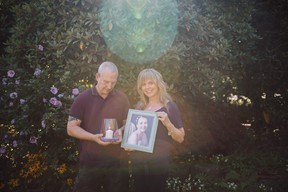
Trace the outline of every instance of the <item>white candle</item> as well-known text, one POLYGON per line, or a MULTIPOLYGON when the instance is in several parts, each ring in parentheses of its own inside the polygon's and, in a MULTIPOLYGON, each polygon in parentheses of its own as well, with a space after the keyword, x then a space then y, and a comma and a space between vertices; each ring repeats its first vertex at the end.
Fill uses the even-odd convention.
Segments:
POLYGON ((106 130, 106 132, 105 137, 109 139, 112 139, 113 137, 113 131, 111 130, 106 130))

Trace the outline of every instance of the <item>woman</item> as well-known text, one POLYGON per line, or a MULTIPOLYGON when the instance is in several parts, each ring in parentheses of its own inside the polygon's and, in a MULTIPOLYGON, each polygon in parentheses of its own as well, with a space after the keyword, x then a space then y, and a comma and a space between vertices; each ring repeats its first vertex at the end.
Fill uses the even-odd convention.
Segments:
POLYGON ((177 104, 172 101, 171 97, 167 92, 166 84, 163 80, 162 75, 154 69, 144 69, 139 73, 137 83, 137 88, 140 96, 140 100, 135 107, 140 110, 155 111, 157 114, 159 120, 153 153, 147 153, 139 151, 131 151, 132 168, 136 192, 156 192, 164 192, 166 189, 166 181, 168 177, 169 159, 171 149, 173 140, 180 143, 184 141, 185 134, 181 117, 177 104))
POLYGON ((142 116, 138 116, 136 119, 136 130, 133 132, 131 134, 128 138, 127 143, 130 144, 142 146, 146 146, 148 145, 148 141, 146 133, 146 131, 148 124, 148 119, 146 117, 142 116))

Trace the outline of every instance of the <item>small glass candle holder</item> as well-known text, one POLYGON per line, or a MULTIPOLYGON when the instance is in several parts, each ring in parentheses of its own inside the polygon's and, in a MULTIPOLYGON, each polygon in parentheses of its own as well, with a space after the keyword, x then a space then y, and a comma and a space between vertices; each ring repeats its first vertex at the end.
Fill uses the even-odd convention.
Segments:
POLYGON ((115 132, 118 128, 117 120, 115 119, 110 118, 106 118, 105 120, 104 118, 104 128, 101 130, 103 130, 103 134, 102 141, 106 141, 111 142, 116 141, 120 138, 115 138, 114 136, 115 132))

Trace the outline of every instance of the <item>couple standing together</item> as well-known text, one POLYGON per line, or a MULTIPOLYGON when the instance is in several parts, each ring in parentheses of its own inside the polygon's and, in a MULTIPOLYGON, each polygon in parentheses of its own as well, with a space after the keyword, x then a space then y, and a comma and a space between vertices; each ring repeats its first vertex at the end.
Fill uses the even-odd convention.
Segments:
POLYGON ((71 106, 67 126, 67 132, 69 136, 79 139, 80 143, 79 150, 79 171, 75 181, 74 192, 96 192, 100 191, 109 192, 129 192, 129 180, 127 155, 129 155, 132 162, 132 173, 134 181, 135 192, 164 192, 166 188, 166 181, 168 177, 169 159, 173 140, 180 143, 184 141, 185 134, 181 117, 178 107, 172 100, 166 89, 166 84, 163 80, 162 75, 154 69, 144 69, 139 73, 137 81, 137 89, 140 99, 135 108, 141 110, 156 111, 159 120, 154 147, 153 153, 147 153, 139 151, 124 150, 120 147, 125 122, 130 106, 128 98, 123 92, 114 88, 118 77, 118 71, 117 67, 114 63, 106 61, 101 64, 96 75, 96 84, 91 88, 78 95, 71 106), (105 118, 115 118, 120 128, 116 131, 120 138, 117 142, 102 142, 101 125, 105 118))

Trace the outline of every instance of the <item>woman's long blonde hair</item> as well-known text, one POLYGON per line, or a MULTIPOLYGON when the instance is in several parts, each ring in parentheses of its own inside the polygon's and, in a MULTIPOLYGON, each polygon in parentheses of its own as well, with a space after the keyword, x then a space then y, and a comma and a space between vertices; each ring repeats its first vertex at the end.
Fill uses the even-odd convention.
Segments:
POLYGON ((146 96, 145 95, 142 90, 142 83, 148 79, 154 81, 154 82, 157 86, 159 90, 159 100, 161 104, 162 104, 168 109, 166 104, 170 101, 172 101, 172 99, 168 92, 167 91, 167 86, 163 79, 161 74, 159 72, 152 68, 148 68, 141 71, 138 76, 137 83, 137 90, 139 94, 140 98, 140 101, 137 103, 136 108, 137 109, 144 109, 147 105, 149 101, 148 97, 146 96))

